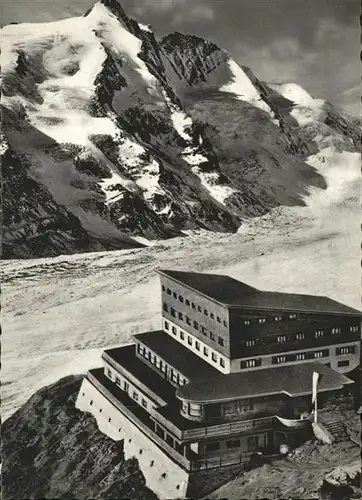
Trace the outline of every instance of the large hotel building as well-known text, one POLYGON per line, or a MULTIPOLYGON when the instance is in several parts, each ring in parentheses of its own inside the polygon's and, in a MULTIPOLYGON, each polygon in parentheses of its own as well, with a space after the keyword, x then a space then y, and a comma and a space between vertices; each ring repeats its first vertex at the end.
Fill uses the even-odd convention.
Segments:
POLYGON ((91 370, 84 381, 76 403, 79 408, 94 414, 101 428, 115 439, 122 439, 131 446, 132 439, 125 436, 137 434, 141 448, 134 447, 129 453, 136 455, 146 478, 158 492, 166 498, 187 497, 190 474, 194 471, 221 467, 244 462, 253 453, 272 453, 284 443, 292 446, 308 435, 311 428, 312 403, 311 399, 313 373, 319 373, 318 402, 320 407, 334 394, 350 392, 352 380, 346 375, 358 367, 360 356, 360 330, 361 312, 326 297, 262 291, 224 275, 165 270, 160 272, 162 309, 162 329, 134 335, 134 344, 103 351, 103 368, 91 370), (162 455, 168 464, 167 471, 162 472, 162 455))

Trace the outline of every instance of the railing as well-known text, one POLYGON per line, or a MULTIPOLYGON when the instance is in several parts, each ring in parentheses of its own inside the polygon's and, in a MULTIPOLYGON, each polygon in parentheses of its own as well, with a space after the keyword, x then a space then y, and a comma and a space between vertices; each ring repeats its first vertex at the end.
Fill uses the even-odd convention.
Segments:
POLYGON ((197 470, 217 468, 225 466, 240 464, 242 465, 249 463, 252 453, 238 453, 240 454, 235 454, 227 456, 211 457, 206 459, 196 460, 192 460, 191 465, 191 470, 197 470))
POLYGON ((272 417, 266 417, 254 420, 240 421, 221 424, 215 426, 211 426, 193 429, 185 430, 183 433, 183 438, 188 439, 192 438, 213 437, 228 434, 233 434, 249 430, 264 428, 269 427, 275 423, 275 417, 271 416, 272 417))
POLYGON ((97 388, 110 403, 114 406, 144 434, 148 438, 161 448, 162 452, 163 451, 186 470, 191 470, 191 461, 181 454, 179 453, 154 432, 149 426, 136 417, 130 409, 122 403, 109 391, 102 384, 94 375, 88 372, 87 377, 88 381, 97 388))

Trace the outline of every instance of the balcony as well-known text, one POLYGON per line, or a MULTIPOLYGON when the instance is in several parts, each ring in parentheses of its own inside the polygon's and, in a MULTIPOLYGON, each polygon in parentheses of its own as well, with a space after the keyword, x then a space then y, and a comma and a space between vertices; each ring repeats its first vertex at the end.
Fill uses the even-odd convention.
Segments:
POLYGON ((196 422, 186 419, 180 415, 179 410, 177 411, 169 405, 157 408, 151 411, 151 418, 162 425, 176 436, 179 440, 191 442, 200 439, 219 437, 256 430, 265 430, 274 428, 280 426, 280 422, 275 416, 271 416, 250 420, 227 422, 220 422, 216 424, 205 425, 205 423, 196 422))

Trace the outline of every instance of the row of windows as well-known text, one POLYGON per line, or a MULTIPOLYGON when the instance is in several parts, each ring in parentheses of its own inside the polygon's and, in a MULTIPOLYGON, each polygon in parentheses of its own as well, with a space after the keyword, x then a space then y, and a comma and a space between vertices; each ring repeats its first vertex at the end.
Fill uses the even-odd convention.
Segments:
MULTIPOLYGON (((259 441, 259 436, 251 436, 247 438, 247 449, 250 453, 250 451, 254 451, 260 448, 266 447, 267 441, 265 435, 263 440, 259 441)), ((239 439, 226 440, 226 448, 229 449, 240 448, 241 444, 241 440, 239 439)), ((205 451, 208 452, 216 451, 220 450, 220 442, 213 442, 205 444, 205 451)))
POLYGON ((244 320, 244 324, 245 326, 249 326, 255 324, 263 324, 270 321, 274 321, 279 322, 286 319, 295 319, 297 318, 297 314, 293 313, 291 313, 287 316, 283 315, 283 316, 280 315, 266 318, 266 317, 259 318, 247 319, 244 320))
MULTIPOLYGON (((181 312, 177 312, 174 308, 170 307, 165 303, 163 305, 163 310, 166 312, 170 312, 171 316, 187 323, 188 325, 193 327, 196 331, 200 331, 204 336, 209 336, 211 340, 216 342, 216 336, 212 331, 208 331, 204 326, 199 324, 196 320, 192 320, 187 316, 183 315, 181 312)), ((218 335, 217 341, 220 346, 224 347, 225 345, 224 339, 218 335)))
MULTIPOLYGON (((329 349, 324 349, 322 350, 305 352, 289 354, 274 356, 272 358, 272 364, 277 364, 296 361, 300 361, 310 359, 317 359, 327 357, 329 356, 329 349)), ((241 369, 257 367, 262 365, 262 358, 253 358, 255 359, 244 360, 240 362, 240 367, 241 369)), ((353 345, 349 348, 339 348, 343 350, 343 352, 338 352, 338 348, 336 350, 336 354, 349 354, 355 352, 353 345), (348 352, 345 350, 348 349, 348 352)))
MULTIPOLYGON (((137 346, 137 352, 152 364, 159 370, 167 375, 167 364, 152 352, 143 346, 139 344, 137 346)), ((169 376, 171 380, 181 386, 186 384, 187 380, 180 374, 172 368, 170 370, 169 376)))
MULTIPOLYGON (((185 341, 187 335, 187 344, 192 347, 194 347, 199 352, 201 352, 201 345, 199 341, 195 339, 190 335, 188 335, 180 329, 180 339, 185 341)), ((218 363, 218 357, 216 352, 211 351, 211 358, 214 363, 218 363)), ((209 349, 207 346, 203 346, 202 352, 205 357, 209 357, 209 349)), ((171 328, 172 335, 173 333, 176 337, 178 334, 177 327, 173 326, 171 328)), ((220 366, 224 368, 225 367, 225 363, 224 359, 220 356, 219 361, 220 366)), ((164 321, 165 330, 170 331, 170 325, 168 321, 164 321)))
MULTIPOLYGON (((130 394, 130 387, 129 383, 125 380, 123 380, 123 384, 122 385, 121 378, 117 375, 116 375, 114 380, 116 385, 119 387, 130 396, 133 400, 139 404, 141 404, 143 408, 147 409, 148 405, 147 400, 140 396, 138 392, 134 390, 130 394)), ((107 374, 109 378, 113 380, 113 376, 112 371, 108 368, 107 370, 107 374)))
MULTIPOLYGON (((290 335, 277 335, 275 338, 278 343, 290 342, 296 340, 303 340, 306 338, 305 333, 301 332, 296 334, 290 335)), ((253 347, 263 339, 257 338, 248 339, 241 342, 248 347, 253 347)), ((325 336, 325 330, 316 330, 314 334, 314 338, 321 338, 325 336)), ((341 328, 333 328, 331 331, 332 335, 337 335, 341 334, 341 328)), ((274 340, 271 336, 269 340, 274 340)))
POLYGON ((168 288, 166 289, 164 285, 162 285, 162 290, 167 292, 168 295, 172 295, 175 299, 178 299, 181 303, 185 303, 187 307, 189 305, 192 309, 196 310, 200 313, 202 313, 206 316, 207 316, 221 324, 222 323, 226 328, 228 325, 226 320, 222 320, 220 316, 217 315, 216 318, 214 313, 210 312, 205 308, 204 309, 200 306, 195 304, 194 302, 190 302, 188 299, 184 299, 183 295, 179 295, 175 292, 172 292, 172 290, 168 288))

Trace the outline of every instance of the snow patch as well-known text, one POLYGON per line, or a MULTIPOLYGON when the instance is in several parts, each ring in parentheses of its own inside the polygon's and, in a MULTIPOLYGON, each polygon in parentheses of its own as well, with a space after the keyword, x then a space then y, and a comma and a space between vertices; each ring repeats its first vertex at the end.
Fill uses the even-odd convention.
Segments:
POLYGON ((291 115, 297 122, 299 126, 303 126, 317 122, 320 120, 325 101, 321 99, 315 99, 308 94, 303 88, 296 84, 292 83, 288 83, 284 84, 270 84, 269 86, 284 97, 295 103, 293 110, 291 111, 291 115))
POLYGON ((221 91, 235 94, 239 100, 245 101, 258 108, 271 114, 272 113, 268 105, 261 99, 260 95, 244 71, 234 60, 230 59, 227 64, 229 69, 233 76, 232 78, 232 82, 224 85, 219 89, 221 91))
POLYGON ((215 200, 222 204, 224 204, 227 198, 238 191, 229 186, 218 184, 219 180, 219 174, 216 172, 202 172, 198 167, 194 167, 190 170, 200 178, 201 183, 215 200))
POLYGON ((143 31, 152 33, 152 30, 150 25, 145 25, 139 22, 138 23, 138 24, 141 30, 143 31))

